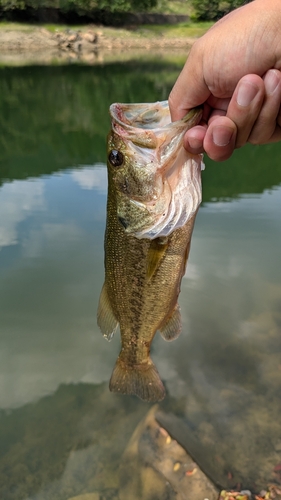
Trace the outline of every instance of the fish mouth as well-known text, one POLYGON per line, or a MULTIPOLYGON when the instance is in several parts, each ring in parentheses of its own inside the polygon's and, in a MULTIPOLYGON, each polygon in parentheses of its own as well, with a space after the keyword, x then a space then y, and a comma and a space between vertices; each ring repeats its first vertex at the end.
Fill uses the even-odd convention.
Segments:
MULTIPOLYGON (((137 129, 152 130, 154 134, 163 133, 165 128, 183 128, 187 130, 200 122, 202 115, 202 106, 199 106, 192 109, 180 120, 172 122, 169 109, 168 100, 151 103, 113 103, 110 107, 110 115, 112 119, 113 125, 119 125, 126 131, 134 131, 137 129)), ((118 128, 119 134, 121 130, 118 128)))

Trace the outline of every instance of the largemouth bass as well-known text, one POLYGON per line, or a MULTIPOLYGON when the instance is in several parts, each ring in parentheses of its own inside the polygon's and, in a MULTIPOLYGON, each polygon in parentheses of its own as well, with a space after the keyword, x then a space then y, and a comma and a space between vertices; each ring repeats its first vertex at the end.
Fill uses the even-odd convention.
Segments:
POLYGON ((105 237, 105 279, 100 298, 98 310, 98 324, 104 336, 110 340, 120 324, 122 347, 110 380, 110 390, 124 394, 133 394, 146 401, 159 401, 165 397, 165 389, 157 370, 150 357, 150 345, 158 329, 164 339, 169 341, 175 339, 181 331, 181 319, 178 301, 181 280, 184 274, 190 247, 192 231, 197 210, 201 201, 201 179, 202 155, 190 155, 183 147, 183 134, 201 120, 201 110, 197 108, 189 112, 185 118, 172 124, 167 101, 150 104, 113 104, 110 108, 112 129, 108 137, 108 186, 107 217, 105 237))

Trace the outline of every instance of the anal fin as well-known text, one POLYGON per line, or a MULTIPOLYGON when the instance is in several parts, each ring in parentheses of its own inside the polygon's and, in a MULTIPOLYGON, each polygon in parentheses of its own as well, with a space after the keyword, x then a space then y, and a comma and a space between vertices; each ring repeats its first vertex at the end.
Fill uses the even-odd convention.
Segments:
POLYGON ((163 338, 167 341, 171 341, 175 339, 180 335, 182 327, 181 315, 180 310, 178 303, 177 303, 171 315, 166 322, 159 330, 163 338))
POLYGON ((151 402, 161 401, 165 396, 166 392, 157 370, 150 358, 146 364, 133 366, 129 366, 119 357, 113 370, 109 386, 110 391, 122 394, 131 395, 135 395, 144 401, 151 402))
POLYGON ((118 322, 115 317, 111 306, 105 284, 104 283, 100 296, 97 314, 97 321, 99 328, 100 326, 101 331, 105 338, 109 341, 112 339, 115 332, 118 327, 118 322))

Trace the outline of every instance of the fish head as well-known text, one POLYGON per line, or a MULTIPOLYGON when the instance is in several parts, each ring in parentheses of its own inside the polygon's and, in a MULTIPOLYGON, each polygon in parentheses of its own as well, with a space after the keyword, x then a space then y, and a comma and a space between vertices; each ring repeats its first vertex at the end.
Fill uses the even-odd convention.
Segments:
MULTIPOLYGON (((108 137, 108 170, 109 182, 116 196, 117 217, 125 232, 140 238, 146 238, 153 239, 160 236, 167 236, 175 229, 183 225, 187 220, 187 213, 191 208, 182 210, 181 205, 186 205, 188 184, 192 184, 195 176, 198 185, 198 172, 201 181, 201 155, 189 155, 183 147, 182 141, 184 133, 191 127, 199 122, 202 113, 201 109, 191 110, 185 118, 179 121, 171 123, 168 102, 164 101, 150 104, 122 104, 118 103, 111 105, 110 110, 112 121, 112 129, 108 137)), ((199 192, 200 200, 196 207, 192 204, 190 218, 202 200, 199 192)), ((200 181, 197 190, 201 191, 200 181)))

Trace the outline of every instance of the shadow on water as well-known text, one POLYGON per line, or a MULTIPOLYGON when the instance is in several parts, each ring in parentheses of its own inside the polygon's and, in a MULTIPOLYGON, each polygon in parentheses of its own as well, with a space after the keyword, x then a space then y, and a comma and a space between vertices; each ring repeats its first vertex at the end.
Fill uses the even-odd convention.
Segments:
MULTIPOLYGON (((0 496, 6 500, 22 499, 43 500, 64 499, 91 491, 98 491, 104 499, 114 500, 118 498, 120 489, 119 468, 123 452, 132 434, 139 422, 147 413, 151 405, 142 402, 133 397, 122 398, 109 393, 107 384, 80 384, 61 385, 54 394, 45 397, 36 402, 14 410, 0 412, 0 439, 1 443, 0 456, 0 496)), ((173 408, 169 398, 164 405, 166 411, 173 408)))
MULTIPOLYGON (((99 491, 102 499, 118 499, 118 462, 135 428, 151 406, 133 398, 118 397, 108 392, 108 380, 119 349, 118 337, 109 345, 102 338, 96 324, 96 308, 103 277, 103 239, 106 197, 105 144, 110 125, 108 108, 112 101, 140 102, 166 99, 181 66, 156 60, 90 67, 83 66, 0 68, 0 207, 2 216, 0 223, 0 341, 1 345, 0 382, 0 498, 6 500, 64 500, 86 491, 99 491)), ((258 147, 246 147, 238 151, 226 162, 217 165, 207 159, 203 179, 203 203, 197 218, 189 262, 180 297, 184 331, 177 341, 169 345, 157 336, 153 342, 152 355, 171 395, 160 406, 159 421, 190 453, 217 485, 224 487, 243 487, 258 491, 271 481, 280 484, 281 442, 281 367, 280 363, 281 301, 280 250, 281 171, 280 144, 258 147)))

